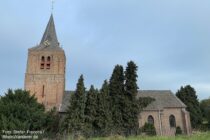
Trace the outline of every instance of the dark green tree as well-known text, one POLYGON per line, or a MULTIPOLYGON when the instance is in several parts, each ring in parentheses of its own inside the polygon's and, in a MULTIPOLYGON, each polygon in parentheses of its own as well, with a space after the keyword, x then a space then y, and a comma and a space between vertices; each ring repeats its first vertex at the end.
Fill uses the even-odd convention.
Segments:
POLYGON ((127 63, 127 65, 125 73, 125 89, 126 95, 130 97, 132 100, 136 100, 136 96, 138 92, 137 78, 138 78, 137 72, 138 68, 136 64, 132 61, 131 61, 127 63))
POLYGON ((202 113, 200 108, 199 101, 198 101, 195 89, 193 88, 189 85, 188 85, 184 87, 179 88, 181 89, 177 91, 176 96, 187 106, 187 110, 190 112, 190 116, 191 122, 193 128, 198 128, 199 126, 202 122, 202 113))
POLYGON ((85 109, 85 118, 86 132, 90 135, 94 135, 89 133, 93 133, 95 131, 96 127, 96 119, 97 111, 96 113, 97 107, 97 92, 94 87, 92 84, 87 94, 87 97, 85 109))
POLYGON ((59 134, 60 130, 60 122, 61 124, 60 118, 61 120, 60 116, 57 111, 55 107, 50 110, 46 112, 46 120, 47 122, 46 127, 46 131, 49 132, 45 135, 53 137, 56 135, 54 134, 59 134))
POLYGON ((208 121, 209 127, 210 129, 210 97, 209 99, 205 99, 200 102, 201 112, 202 110, 204 121, 206 121, 204 120, 208 121))
POLYGON ((83 134, 85 129, 85 113, 84 115, 85 108, 85 104, 86 98, 85 93, 85 89, 83 75, 81 75, 78 81, 75 93, 72 94, 69 103, 70 101, 70 105, 68 107, 66 117, 64 120, 63 124, 63 128, 69 132, 75 134, 83 134))
POLYGON ((112 111, 113 131, 115 133, 122 133, 123 129, 123 119, 122 110, 124 102, 124 74, 123 67, 120 65, 116 65, 113 71, 112 75, 110 79, 109 91, 111 100, 111 111, 112 111))
POLYGON ((109 89, 109 85, 107 81, 105 80, 103 84, 99 94, 98 93, 98 98, 97 115, 96 119, 98 134, 104 136, 105 136, 109 134, 110 134, 111 129, 112 125, 112 115, 110 103, 112 102, 110 102, 109 89))
POLYGON ((140 107, 139 109, 138 101, 136 96, 138 92, 137 78, 138 78, 137 72, 137 68, 138 68, 134 62, 132 61, 131 61, 127 63, 127 65, 125 73, 125 87, 124 102, 123 106, 125 106, 122 108, 123 114, 123 123, 125 131, 130 134, 136 132, 138 129, 138 116, 140 112, 140 107))
POLYGON ((140 97, 138 100, 139 112, 140 110, 140 112, 152 102, 156 100, 155 99, 150 97, 140 97))
POLYGON ((46 112, 44 107, 43 105, 38 103, 36 98, 34 97, 36 96, 31 96, 28 91, 22 90, 20 89, 12 91, 10 88, 4 96, 0 98, 0 131, 2 132, 1 130, 11 130, 9 131, 16 130, 22 130, 24 131, 29 130, 33 131, 34 130, 45 130, 45 133, 57 133, 58 131, 57 127, 55 126, 58 122, 57 115, 53 110, 49 112, 46 112), (48 115, 52 113, 50 112, 54 112, 53 115, 48 115), (48 127, 50 126, 51 128, 48 127))

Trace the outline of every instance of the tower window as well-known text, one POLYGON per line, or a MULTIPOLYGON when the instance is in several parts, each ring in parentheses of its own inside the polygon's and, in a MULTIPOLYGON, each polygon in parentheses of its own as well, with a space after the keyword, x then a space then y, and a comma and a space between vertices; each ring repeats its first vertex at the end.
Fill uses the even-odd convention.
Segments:
POLYGON ((42 55, 41 61, 44 62, 45 61, 45 57, 43 56, 42 55))
POLYGON ((51 63, 51 59, 49 55, 47 58, 46 69, 50 69, 51 63))
POLYGON ((44 90, 45 88, 43 84, 42 91, 42 98, 44 98, 44 90))
POLYGON ((49 69, 50 69, 50 63, 49 65, 48 63, 46 68, 49 69))
POLYGON ((49 62, 51 58, 50 57, 49 55, 47 58, 48 63, 49 62))
POLYGON ((44 69, 45 59, 45 57, 43 55, 41 58, 40 69, 44 69))

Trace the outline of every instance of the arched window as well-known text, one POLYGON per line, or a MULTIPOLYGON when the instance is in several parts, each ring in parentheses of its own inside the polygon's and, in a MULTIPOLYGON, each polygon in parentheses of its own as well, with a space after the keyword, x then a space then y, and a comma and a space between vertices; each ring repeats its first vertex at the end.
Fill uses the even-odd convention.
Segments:
POLYGON ((174 115, 170 115, 169 118, 170 127, 176 127, 176 123, 175 116, 174 115))
POLYGON ((47 58, 48 63, 49 61, 50 63, 50 59, 51 59, 49 55, 47 58))
POLYGON ((148 123, 150 124, 154 124, 154 119, 152 115, 149 115, 148 118, 148 123))
POLYGON ((41 58, 40 69, 44 69, 45 61, 45 57, 43 55, 41 58))
POLYGON ((46 69, 50 69, 51 61, 51 57, 49 56, 48 55, 47 60, 46 69))

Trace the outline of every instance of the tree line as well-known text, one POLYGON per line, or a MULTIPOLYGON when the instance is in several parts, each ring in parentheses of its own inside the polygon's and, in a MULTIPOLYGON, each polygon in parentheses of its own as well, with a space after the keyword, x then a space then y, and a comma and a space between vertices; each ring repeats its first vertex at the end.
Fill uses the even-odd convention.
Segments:
MULTIPOLYGON (((125 69, 120 65, 115 66, 109 80, 105 80, 100 89, 95 88, 92 84, 88 90, 87 90, 84 83, 84 78, 82 74, 79 78, 76 89, 71 95, 68 108, 64 118, 59 115, 55 108, 49 111, 46 111, 44 105, 37 102, 35 95, 31 96, 29 92, 21 89, 13 90, 9 89, 5 95, 0 97, 0 134, 1 136, 3 131, 12 130, 44 130, 45 134, 39 137, 49 137, 53 138, 58 135, 69 133, 88 137, 93 136, 104 136, 118 134, 127 136, 132 135, 139 134, 138 116, 142 109, 155 100, 151 98, 137 98, 138 89, 137 80, 138 76, 137 73, 138 67, 133 61, 129 61, 125 69)), ((193 129, 206 130, 210 129, 210 98, 199 101, 197 97, 195 89, 189 85, 183 86, 177 91, 176 95, 182 102, 186 104, 187 109, 190 113, 191 122, 193 129)))
POLYGON ((2 130, 6 131, 15 130, 44 130, 45 134, 40 137, 53 137, 65 133, 71 133, 83 135, 88 137, 91 136, 104 136, 112 134, 130 135, 138 133, 138 116, 141 110, 154 100, 150 98, 141 98, 137 99, 136 95, 138 91, 137 80, 138 77, 137 72, 138 66, 132 61, 128 62, 125 71, 122 65, 116 65, 110 78, 109 81, 105 80, 101 88, 102 89, 97 89, 92 85, 87 91, 84 84, 84 78, 82 74, 79 79, 75 90, 70 99, 68 108, 64 119, 57 113, 55 108, 49 111, 46 111, 44 105, 37 102, 35 95, 31 96, 29 92, 21 89, 13 90, 9 89, 5 95, 0 98, 0 129, 2 134, 2 130))
POLYGON ((87 92, 84 83, 84 79, 82 74, 78 81, 77 86, 75 92, 71 96, 69 103, 69 106, 67 110, 66 116, 63 122, 63 130, 70 133, 87 136, 104 136, 112 134, 129 135, 133 134, 137 134, 139 129, 138 122, 138 116, 142 108, 148 104, 154 99, 148 98, 141 98, 137 99, 137 94, 138 90, 137 79, 138 77, 137 72, 137 68, 136 64, 132 61, 128 62, 125 71, 121 65, 116 65, 109 81, 105 80, 100 90, 97 89, 96 90, 92 84, 87 92))

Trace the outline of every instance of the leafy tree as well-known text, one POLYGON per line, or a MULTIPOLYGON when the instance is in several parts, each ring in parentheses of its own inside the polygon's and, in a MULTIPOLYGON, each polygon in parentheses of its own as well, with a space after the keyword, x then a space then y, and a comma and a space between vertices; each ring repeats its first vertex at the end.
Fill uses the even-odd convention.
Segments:
POLYGON ((81 75, 78 81, 76 90, 74 94, 72 94, 69 103, 70 101, 70 104, 67 110, 66 118, 64 119, 63 126, 68 131, 72 133, 78 134, 82 134, 84 133, 85 125, 85 113, 84 115, 85 107, 85 99, 86 101, 85 93, 85 89, 83 75, 81 75))
POLYGON ((123 109, 123 122, 124 128, 126 131, 130 131, 130 133, 135 133, 138 128, 138 116, 140 109, 138 105, 138 101, 136 97, 136 96, 138 92, 137 78, 138 78, 137 72, 137 68, 138 68, 134 62, 132 61, 131 61, 127 63, 127 65, 125 73, 125 89, 123 109))
POLYGON ((87 94, 87 98, 86 103, 85 110, 84 114, 85 112, 85 116, 86 132, 90 133, 93 132, 94 132, 94 131, 96 127, 96 119, 97 111, 96 113, 97 105, 97 92, 92 84, 87 94))
POLYGON ((205 99, 200 102, 201 112, 202 110, 203 114, 204 120, 207 120, 209 125, 210 123, 210 97, 209 99, 205 99))
POLYGON ((99 94, 98 95, 98 102, 97 113, 96 120, 98 133, 103 136, 105 136, 109 134, 111 130, 112 124, 112 113, 110 109, 111 109, 110 102, 111 104, 110 100, 109 91, 109 85, 107 81, 105 80, 103 84, 99 94))
POLYGON ((109 90, 111 99, 112 112, 113 130, 114 131, 116 131, 116 133, 121 133, 122 131, 123 125, 123 121, 122 110, 124 102, 124 76, 123 67, 120 65, 116 65, 114 69, 111 77, 110 80, 109 90))
POLYGON ((58 114, 54 113, 53 114, 55 115, 49 115, 49 113, 54 111, 46 112, 44 107, 43 105, 38 103, 37 100, 34 95, 32 96, 30 95, 28 91, 23 90, 19 89, 13 91, 13 90, 9 89, 5 96, 1 97, 0 100, 0 131, 3 130, 11 130, 9 131, 16 130, 22 130, 24 131, 29 130, 33 131, 34 130, 43 130, 47 133, 57 133, 58 131, 56 125, 58 121, 56 115, 58 114), (48 127, 50 126, 51 128, 48 127))
POLYGON ((198 99, 197 98, 196 91, 189 85, 188 85, 184 87, 179 88, 181 89, 177 91, 176 95, 187 107, 187 109, 190 113, 191 123, 193 128, 198 128, 198 127, 202 122, 202 113, 200 108, 198 99))

